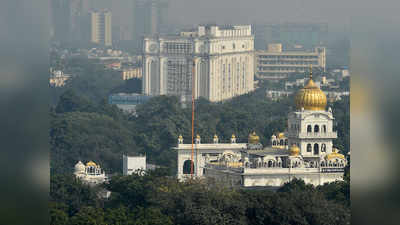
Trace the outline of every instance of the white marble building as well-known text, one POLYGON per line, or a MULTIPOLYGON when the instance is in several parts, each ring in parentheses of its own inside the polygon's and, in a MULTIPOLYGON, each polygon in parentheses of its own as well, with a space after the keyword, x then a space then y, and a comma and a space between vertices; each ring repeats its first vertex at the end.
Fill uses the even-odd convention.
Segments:
POLYGON ((74 170, 74 175, 83 182, 88 184, 91 185, 95 185, 103 183, 107 180, 107 176, 106 176, 104 171, 101 169, 100 165, 97 164, 92 161, 91 161, 85 164, 80 161, 75 165, 74 170))
POLYGON ((144 38, 143 57, 143 78, 142 82, 143 94, 150 95, 172 95, 181 96, 181 99, 191 99, 193 83, 195 91, 195 98, 202 97, 214 102, 232 98, 232 97, 248 93, 254 89, 254 38, 250 25, 242 26, 225 26, 207 25, 205 26, 198 26, 197 30, 188 32, 183 32, 179 35, 173 36, 154 36, 144 38), (195 73, 193 82, 193 68, 195 73))
MULTIPOLYGON (((215 135, 213 144, 201 144, 199 135, 195 141, 193 163, 195 169, 192 174, 197 177, 212 177, 233 186, 242 186, 246 187, 263 186, 279 187, 293 178, 301 178, 307 183, 318 185, 343 179, 344 169, 347 163, 347 158, 334 147, 332 142, 338 135, 333 129, 333 117, 331 109, 326 110, 327 99, 325 94, 316 86, 312 79, 312 75, 310 72, 310 78, 305 86, 295 96, 296 110, 288 114, 288 128, 287 132, 271 136, 271 147, 264 148, 259 142, 259 138, 254 132, 249 135, 248 143, 236 143, 236 139, 232 139, 230 144, 220 144, 217 136, 215 135)), ((177 175, 179 179, 184 179, 189 176, 191 171, 187 169, 187 164, 191 164, 191 144, 183 144, 183 140, 180 136, 176 149, 178 156, 178 170, 177 175)))

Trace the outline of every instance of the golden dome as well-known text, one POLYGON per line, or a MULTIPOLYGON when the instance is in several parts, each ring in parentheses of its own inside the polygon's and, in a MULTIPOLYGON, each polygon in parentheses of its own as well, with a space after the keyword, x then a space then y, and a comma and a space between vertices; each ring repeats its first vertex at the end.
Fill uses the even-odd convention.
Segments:
POLYGON ((178 139, 183 139, 183 136, 181 135, 179 135, 178 139))
POLYGON ((280 139, 285 138, 285 134, 281 132, 281 133, 278 134, 278 138, 280 139))
POLYGON ((97 164, 92 161, 89 161, 86 165, 86 166, 90 166, 97 167, 97 164))
POLYGON ((339 151, 335 148, 333 148, 332 151, 332 153, 328 154, 325 158, 326 160, 330 160, 336 158, 345 159, 345 156, 342 154, 338 153, 339 151))
POLYGON ((200 139, 200 135, 198 134, 197 133, 196 139, 200 139))
POLYGON ((218 137, 215 133, 214 138, 215 139, 219 138, 218 137))
POLYGON ((235 134, 232 134, 231 138, 236 138, 235 134))
POLYGON ((248 142, 252 144, 256 144, 259 143, 259 139, 260 139, 258 135, 257 135, 255 131, 252 132, 254 133, 249 134, 248 141, 248 142))
POLYGON ((300 154, 300 150, 298 146, 294 144, 290 147, 289 152, 290 156, 298 156, 300 154))
POLYGON ((312 72, 310 68, 310 78, 304 88, 303 88, 296 94, 295 99, 295 104, 297 109, 300 110, 304 107, 304 110, 315 110, 313 111, 325 110, 327 103, 327 98, 323 91, 319 89, 312 79, 312 72))

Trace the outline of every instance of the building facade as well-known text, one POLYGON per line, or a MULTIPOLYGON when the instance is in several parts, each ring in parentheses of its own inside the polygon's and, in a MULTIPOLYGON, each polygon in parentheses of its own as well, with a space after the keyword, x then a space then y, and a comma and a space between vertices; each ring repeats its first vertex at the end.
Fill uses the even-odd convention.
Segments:
POLYGON ((106 46, 111 46, 112 44, 112 15, 110 11, 106 10, 99 11, 95 10, 97 11, 91 11, 90 14, 91 36, 91 42, 94 43, 106 46))
POLYGON ((128 68, 124 68, 121 70, 122 78, 123 80, 127 80, 135 78, 137 78, 141 79, 142 77, 142 67, 130 67, 128 68))
POLYGON ((326 67, 326 51, 324 47, 317 47, 310 51, 282 51, 282 44, 268 44, 268 51, 256 51, 256 72, 257 78, 262 79, 281 79, 286 78, 292 73, 302 73, 306 72, 309 66, 312 65, 320 70, 325 71, 326 67))
POLYGON ((131 156, 123 155, 123 175, 131 175, 134 173, 139 173, 144 171, 147 169, 146 166, 146 156, 131 156))
POLYGON ((258 186, 279 187, 294 178, 302 179, 309 184, 318 185, 343 179, 344 169, 347 164, 347 158, 333 146, 333 140, 337 138, 337 133, 333 129, 333 117, 331 107, 326 110, 327 100, 325 94, 315 85, 311 76, 306 85, 295 96, 296 110, 288 114, 288 130, 284 133, 280 133, 271 136, 271 146, 265 148, 259 141, 259 136, 254 132, 249 135, 247 143, 236 143, 236 139, 233 134, 230 144, 220 143, 216 134, 212 144, 202 144, 200 136, 196 137, 192 156, 191 144, 183 144, 182 135, 178 139, 178 145, 175 149, 178 156, 178 167, 177 176, 181 181, 192 177, 191 165, 193 164, 193 176, 214 178, 219 181, 231 186, 253 187, 258 186))
POLYGON ((150 95, 176 95, 188 100, 191 99, 193 87, 195 98, 203 97, 213 102, 225 100, 240 95, 248 93, 254 89, 254 39, 250 25, 246 26, 232 26, 222 27, 214 25, 207 25, 205 26, 199 26, 196 31, 183 32, 179 35, 175 36, 167 36, 163 37, 159 36, 148 37, 144 39, 143 70, 143 94, 150 95))

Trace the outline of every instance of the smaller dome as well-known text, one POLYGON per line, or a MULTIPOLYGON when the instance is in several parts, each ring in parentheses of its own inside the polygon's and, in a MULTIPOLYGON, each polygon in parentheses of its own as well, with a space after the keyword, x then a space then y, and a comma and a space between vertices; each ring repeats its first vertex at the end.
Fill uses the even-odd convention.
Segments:
POLYGON ((183 136, 181 135, 179 135, 178 139, 183 139, 183 136))
POLYGON ((285 138, 285 134, 282 132, 278 134, 279 139, 285 138))
POLYGON ((260 139, 258 135, 257 135, 255 131, 252 132, 254 133, 249 134, 248 141, 248 142, 252 144, 256 144, 259 143, 259 139, 260 139))
POLYGON ((290 147, 289 152, 290 156, 298 156, 300 154, 300 150, 298 146, 294 144, 290 147))
POLYGON ((331 153, 327 155, 326 155, 325 159, 328 160, 330 160, 336 158, 345 159, 345 156, 342 154, 340 154, 338 149, 334 148, 332 149, 332 153, 331 153))
POLYGON ((85 165, 80 161, 75 165, 74 170, 75 168, 75 172, 84 172, 85 170, 85 165))
POLYGON ((219 137, 215 134, 214 137, 215 139, 219 137))
POLYGON ((200 135, 198 133, 196 136, 196 139, 200 139, 200 135))
POLYGON ((90 166, 97 167, 97 164, 92 161, 89 161, 86 165, 86 166, 90 166))
POLYGON ((236 138, 235 134, 232 134, 231 138, 236 138))

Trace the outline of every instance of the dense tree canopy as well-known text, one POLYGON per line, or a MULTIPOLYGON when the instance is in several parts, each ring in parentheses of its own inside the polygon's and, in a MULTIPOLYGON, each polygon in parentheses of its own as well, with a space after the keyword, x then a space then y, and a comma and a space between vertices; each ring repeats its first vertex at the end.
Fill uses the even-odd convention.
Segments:
POLYGON ((111 198, 107 200, 97 198, 87 188, 77 181, 63 175, 52 177, 51 200, 50 208, 51 224, 161 224, 180 224, 184 225, 197 224, 206 225, 217 224, 226 225, 231 224, 244 225, 248 224, 301 225, 336 225, 349 224, 350 219, 349 196, 345 194, 343 199, 335 197, 343 195, 343 187, 350 184, 345 182, 339 182, 317 187, 306 185, 304 181, 295 179, 281 188, 276 192, 265 190, 246 190, 230 189, 213 180, 193 180, 186 182, 178 182, 175 178, 168 177, 158 171, 154 171, 141 176, 136 175, 128 176, 113 176, 110 183, 105 185, 108 190, 112 191, 111 198))

